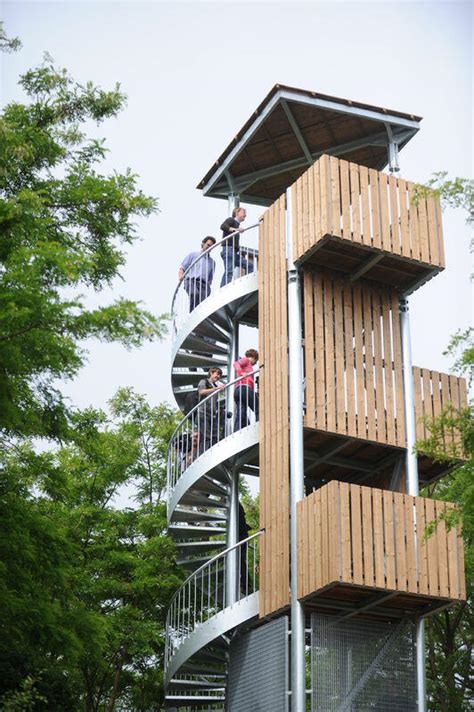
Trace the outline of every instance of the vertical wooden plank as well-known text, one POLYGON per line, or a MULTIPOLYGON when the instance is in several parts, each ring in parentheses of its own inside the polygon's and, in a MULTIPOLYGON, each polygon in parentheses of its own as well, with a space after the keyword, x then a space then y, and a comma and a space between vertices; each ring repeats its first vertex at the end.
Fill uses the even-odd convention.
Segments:
POLYGON ((427 544, 425 534, 426 527, 425 506, 424 507, 425 500, 421 497, 415 497, 416 519, 417 544, 418 564, 419 594, 429 594, 427 557, 427 544))
POLYGON ((381 318, 382 310, 381 295, 377 290, 372 290, 372 312, 374 343, 374 359, 375 381, 375 399, 377 416, 376 420, 377 436, 378 442, 387 442, 387 430, 386 415, 384 399, 384 385, 382 356, 383 352, 381 328, 381 318))
POLYGON ((361 241, 364 244, 370 246, 372 245, 371 227, 370 216, 369 189, 369 173, 367 167, 361 165, 359 167, 359 172, 360 190, 362 210, 361 241))
POLYGON ((415 533, 415 498, 407 494, 403 495, 404 501, 406 538, 407 564, 408 591, 414 593, 418 593, 418 578, 417 559, 415 533))
POLYGON ((410 230, 410 235, 412 259, 417 260, 421 259, 420 243, 417 206, 415 204, 415 195, 414 184, 410 182, 411 183, 407 183, 409 205, 408 214, 410 230))
POLYGON ((397 295, 393 292, 392 297, 391 319, 392 327, 392 339, 394 370, 395 394, 396 422, 397 444, 404 448, 406 444, 404 405, 403 379, 401 349, 400 317, 399 310, 399 303, 397 295))
POLYGON ((351 202, 352 226, 352 238, 354 242, 362 243, 361 230, 361 222, 362 224, 361 215, 360 196, 359 173, 359 165, 350 162, 350 180, 351 202))
POLYGON ((312 170, 312 182, 310 182, 310 190, 312 190, 311 208, 314 224, 315 238, 315 242, 319 241, 322 237, 321 220, 321 205, 320 182, 320 162, 316 161, 313 165, 312 170))
POLYGON ((392 345, 390 324, 391 312, 390 296, 384 292, 381 298, 382 320, 383 339, 384 363, 384 378, 386 409, 387 443, 397 445, 395 426, 394 395, 393 374, 393 366, 392 345))
POLYGON ((440 375, 437 371, 432 371, 431 379, 432 383, 432 396, 433 412, 433 416, 436 417, 440 415, 442 409, 441 406, 440 381, 440 375))
POLYGON ((341 202, 342 224, 342 237, 348 240, 352 240, 350 204, 349 166, 348 162, 344 160, 340 160, 339 162, 341 190, 341 202))
POLYGON ((423 369, 423 408, 424 416, 428 418, 433 418, 433 404, 431 390, 431 372, 427 369, 423 369))
POLYGON ((365 585, 370 587, 374 586, 374 536, 372 518, 372 490, 368 487, 361 487, 362 504, 363 538, 363 558, 364 580, 365 585))
POLYGON ((316 428, 323 430, 327 429, 326 412, 326 383, 325 360, 325 332, 324 315, 325 313, 324 304, 323 281, 321 273, 313 276, 314 302, 315 340, 315 359, 316 381, 316 428))
POLYGON ((363 331, 364 337, 365 366, 366 384, 368 439, 376 441, 377 437, 375 411, 375 393, 374 370, 373 363, 374 359, 372 343, 372 321, 371 290, 365 287, 362 292, 363 304, 363 311, 364 327, 363 331))
POLYGON ((395 557, 394 521, 393 492, 385 490, 383 492, 384 531, 385 549, 386 573, 386 585, 388 589, 395 590, 396 586, 395 557))
POLYGON ((340 581, 341 573, 340 574, 341 560, 341 534, 340 523, 339 500, 339 481, 333 480, 326 485, 328 489, 328 522, 329 554, 330 560, 329 564, 330 572, 330 582, 340 581))
POLYGON ((330 174, 329 155, 322 155, 318 162, 320 173, 320 198, 321 220, 321 237, 331 234, 332 217, 331 212, 331 193, 330 174))
POLYGON ((456 527, 457 543, 458 562, 459 582, 459 596, 461 600, 466 600, 466 593, 465 572, 464 549, 464 544, 461 529, 459 525, 456 527))
POLYGON ((438 522, 436 532, 436 541, 438 554, 439 570, 439 595, 443 597, 449 598, 448 558, 447 535, 446 523, 444 519, 445 510, 445 506, 443 502, 437 501, 435 503, 435 515, 438 522))
MULTIPOLYGON (((435 528, 433 533, 427 539, 427 543, 428 581, 429 590, 431 595, 435 596, 439 596, 439 574, 437 538, 437 528, 435 528)), ((434 524, 436 520, 435 507, 435 502, 431 499, 425 499, 426 521, 426 525, 429 526, 434 524)))
POLYGON ((401 591, 407 591, 407 560, 406 551, 405 532, 406 528, 405 521, 404 495, 400 493, 394 492, 393 497, 395 513, 395 547, 396 577, 397 583, 396 588, 401 591))
POLYGON ((350 491, 351 521, 352 566, 352 571, 353 583, 359 585, 363 585, 364 581, 363 576, 362 553, 362 525, 361 516, 360 493, 360 486, 350 484, 350 491))
POLYGON ((384 555, 383 513, 382 510, 382 491, 377 489, 372 489, 373 521, 374 551, 375 585, 379 588, 385 588, 384 555))
POLYGON ((377 249, 382 249, 381 228, 380 206, 379 193, 379 188, 378 175, 377 171, 373 169, 369 169, 370 196, 371 208, 372 246, 377 249))
MULTIPOLYGON (((459 379, 455 376, 450 375, 449 377, 450 395, 452 407, 455 413, 459 412, 460 408, 459 387, 459 379)), ((462 455, 460 450, 462 443, 460 433, 457 428, 453 428, 452 436, 455 449, 458 455, 462 455)))
POLYGON ((315 523, 316 560, 315 563, 315 591, 319 590, 323 585, 323 566, 322 519, 321 514, 322 510, 321 495, 321 489, 319 489, 314 493, 313 506, 313 515, 315 523))
POLYGON ((313 291, 313 283, 312 274, 305 270, 303 273, 303 290, 304 324, 305 337, 304 350, 305 376, 305 390, 306 412, 305 424, 308 427, 316 428, 316 406, 314 350, 314 314, 313 291))
POLYGON ((325 353, 326 375, 325 379, 326 391, 327 421, 327 429, 331 432, 336 432, 336 403, 335 380, 335 371, 334 320, 333 293, 333 286, 332 281, 329 277, 325 276, 323 280, 324 298, 325 341, 325 353))
MULTIPOLYGON (((460 599, 461 593, 459 563, 458 550, 458 539, 456 527, 450 527, 447 532, 448 564, 449 583, 450 593, 450 598, 455 599, 460 599)), ((452 508, 447 505, 447 510, 452 508)))
POLYGON ((401 244, 401 254, 406 257, 411 258, 411 253, 410 236, 408 215, 407 200, 408 193, 407 192, 407 186, 406 181, 398 178, 400 209, 400 222, 401 244))
POLYGON ((440 261, 439 258, 438 232, 435 199, 433 196, 427 197, 427 211, 428 233, 429 245, 430 263, 434 265, 439 266, 440 261))
POLYGON ((390 231, 389 208, 389 200, 387 179, 387 175, 381 172, 378 173, 379 181, 380 213, 381 217, 381 229, 382 249, 387 252, 392 252, 392 248, 390 231))
POLYGON ((311 242, 310 226, 312 225, 309 209, 309 193, 308 182, 310 169, 304 172, 300 179, 302 182, 302 215, 299 220, 302 220, 302 252, 306 252, 308 246, 311 242))
POLYGON ((296 506, 297 512, 297 595, 300 599, 304 594, 306 586, 306 573, 305 569, 306 541, 305 512, 306 500, 298 501, 296 506))
POLYGON ((461 411, 465 410, 468 404, 467 393, 467 382, 465 378, 458 378, 459 392, 459 407, 461 411))
POLYGON ((438 240, 438 244, 439 264, 441 268, 445 268, 445 258, 444 245, 442 223, 442 218, 441 207, 439 198, 435 198, 436 223, 438 240))
POLYGON ((367 425, 365 399, 365 371, 363 347, 363 330, 361 289, 359 284, 353 286, 353 306, 354 310, 353 319, 355 348, 354 353, 356 382, 357 404, 357 434, 359 438, 367 438, 367 425))
POLYGON ((304 246, 305 252, 317 241, 316 232, 315 198, 314 182, 315 174, 315 168, 314 164, 307 171, 308 180, 307 193, 307 210, 309 222, 309 227, 306 241, 304 246))
POLYGON ((327 486, 321 487, 321 539, 322 561, 322 586, 327 585, 330 581, 330 569, 329 546, 329 540, 330 534, 328 516, 328 490, 327 486))
POLYGON ((343 315, 342 284, 340 280, 334 280, 334 333, 335 351, 334 355, 336 382, 335 388, 336 392, 336 429, 338 433, 346 435, 347 431, 344 370, 345 361, 344 346, 343 315))
POLYGON ((339 164, 339 160, 332 156, 329 158, 331 181, 331 234, 337 237, 341 237, 341 206, 340 187, 339 164))
POLYGON ((424 198, 419 198, 418 205, 418 218, 419 232, 420 246, 421 260, 426 263, 430 262, 428 230, 427 210, 426 199, 424 198))
MULTIPOLYGON (((451 399, 450 398, 449 377, 446 373, 441 373, 441 401, 442 409, 445 409, 449 404, 451 399)), ((445 429, 444 432, 444 441, 445 445, 448 450, 453 447, 453 434, 451 430, 445 429)))
POLYGON ((347 398, 347 434, 353 437, 357 437, 356 410, 356 401, 354 374, 354 355, 352 297, 351 287, 347 282, 344 286, 343 297, 344 323, 345 355, 346 390, 347 398))
POLYGON ((390 204, 390 214, 391 236, 392 250, 394 254, 402 255, 402 240, 400 232, 401 228, 401 223, 400 212, 398 202, 398 181, 392 174, 388 177, 390 204))
POLYGON ((341 551, 341 559, 342 563, 341 572, 341 580, 348 583, 352 583, 351 560, 351 541, 350 518, 349 489, 349 484, 345 482, 339 482, 340 511, 340 529, 341 551))
POLYGON ((417 440, 425 439, 425 429, 423 420, 424 412, 422 392, 422 380, 423 376, 422 369, 413 366, 414 394, 416 428, 416 436, 417 440))

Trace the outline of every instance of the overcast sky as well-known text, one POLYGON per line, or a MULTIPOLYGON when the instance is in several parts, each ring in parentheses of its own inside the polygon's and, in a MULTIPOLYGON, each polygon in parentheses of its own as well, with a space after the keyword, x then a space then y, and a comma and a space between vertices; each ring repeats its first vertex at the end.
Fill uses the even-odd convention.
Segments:
MULTIPOLYGON (((276 82, 424 116, 421 131, 399 155, 403 178, 424 182, 434 171, 447 170, 453 176, 472 176, 472 65, 473 3, 449 2, 330 2, 283 3, 205 2, 36 2, 2 2, 2 15, 8 34, 21 37, 23 49, 18 53, 1 57, 1 104, 22 98, 16 86, 18 74, 39 63, 46 50, 80 82, 91 80, 107 89, 119 81, 128 96, 127 107, 118 118, 103 125, 97 133, 106 137, 110 151, 104 170, 132 168, 139 176, 142 190, 159 198, 161 212, 140 224, 141 241, 131 249, 123 281, 117 281, 112 294, 141 300, 155 313, 169 312, 179 261, 208 234, 219 236, 218 226, 226 216, 226 202, 203 197, 195 186, 276 82)), ((414 364, 439 370, 448 370, 451 364, 442 354, 453 331, 471 323, 468 234, 461 212, 444 214, 447 270, 411 297, 414 364)), ((119 385, 132 385, 155 403, 164 399, 173 402, 170 385, 170 342, 166 341, 129 352, 117 346, 90 342, 89 364, 65 390, 78 406, 105 405, 119 385)), ((262 209, 252 207, 249 219, 258 216, 262 209)), ((99 298, 104 304, 111 296, 108 292, 99 298)))

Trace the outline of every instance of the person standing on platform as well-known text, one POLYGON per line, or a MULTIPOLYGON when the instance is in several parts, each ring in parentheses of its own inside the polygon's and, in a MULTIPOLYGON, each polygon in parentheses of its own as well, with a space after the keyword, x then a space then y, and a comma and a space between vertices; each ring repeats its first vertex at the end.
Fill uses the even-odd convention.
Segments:
POLYGON ((234 388, 234 400, 236 407, 234 421, 234 432, 248 425, 248 407, 254 412, 256 421, 258 421, 259 410, 258 395, 255 390, 255 383, 253 371, 259 357, 258 352, 254 349, 250 349, 245 352, 245 356, 240 358, 234 362, 234 368, 239 379, 234 388))
POLYGON ((206 251, 216 243, 216 239, 212 236, 208 236, 202 240, 200 251, 192 252, 187 255, 180 266, 178 273, 179 282, 184 280, 184 287, 189 297, 190 303, 190 313, 202 301, 209 296, 215 268, 215 262, 206 251), (206 254, 193 265, 193 264, 202 253, 206 254))
POLYGON ((200 380, 197 387, 200 402, 207 398, 205 403, 197 408, 197 423, 200 436, 201 452, 203 452, 213 445, 218 441, 220 428, 220 413, 218 400, 218 396, 206 398, 212 394, 224 390, 225 386, 218 383, 222 377, 222 370, 217 367, 211 367, 208 372, 208 377, 200 380))
POLYGON ((241 257, 239 240, 240 238, 240 233, 244 231, 240 224, 246 220, 246 209, 239 207, 232 210, 232 216, 225 220, 220 227, 224 238, 228 236, 228 240, 223 240, 221 254, 224 264, 224 272, 220 286, 222 287, 232 281, 234 269, 237 267, 248 272, 253 270, 253 265, 250 271, 248 262, 241 257))

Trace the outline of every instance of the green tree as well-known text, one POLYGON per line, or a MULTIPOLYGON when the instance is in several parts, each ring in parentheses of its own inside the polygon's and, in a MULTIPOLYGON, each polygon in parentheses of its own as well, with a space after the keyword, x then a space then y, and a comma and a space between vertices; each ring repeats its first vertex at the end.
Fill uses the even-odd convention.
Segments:
MULTIPOLYGON (((101 175, 96 168, 107 152, 103 141, 87 138, 82 128, 89 120, 98 123, 117 115, 126 100, 118 85, 112 91, 105 91, 90 84, 81 85, 75 82, 63 68, 58 70, 47 56, 41 66, 25 73, 19 82, 28 99, 28 103, 13 102, 6 106, 0 116, 0 283, 0 429, 10 434, 67 437, 67 408, 55 382, 75 376, 86 359, 84 340, 91 337, 132 347, 164 334, 164 318, 157 318, 133 301, 122 299, 94 308, 88 306, 87 293, 99 292, 116 280, 125 261, 125 248, 139 237, 133 220, 157 210, 156 200, 143 194, 137 187, 137 177, 129 170, 123 174, 101 175)), ((8 43, 2 28, 3 44, 8 43)))
MULTIPOLYGON (((430 435, 425 441, 417 443, 417 449, 435 460, 451 463, 453 469, 442 480, 427 488, 423 494, 433 498, 456 503, 459 509, 447 518, 447 526, 462 525, 465 553, 465 570, 468 600, 427 619, 427 672, 430 709, 434 712, 463 712, 471 709, 474 692, 471 669, 472 665, 474 618, 473 598, 474 562, 474 422, 472 416, 472 406, 460 412, 448 407, 437 419, 426 421, 430 435), (445 433, 457 435, 450 446, 446 446, 445 433)), ((444 207, 465 208, 467 224, 474 224, 474 181, 462 178, 448 179, 446 172, 435 173, 426 186, 418 187, 418 194, 435 193, 439 195, 444 207)), ((454 371, 470 377, 474 364, 473 328, 456 332, 449 343, 446 353, 454 358, 454 371)))
MULTIPOLYGON (((120 402, 121 412, 110 422, 105 413, 91 409, 72 415, 68 442, 49 452, 37 453, 28 440, 2 451, 0 469, 1 562, 0 595, 2 622, 0 641, 0 697, 4 706, 32 697, 32 710, 103 712, 121 708, 146 712, 160 709, 163 695, 162 680, 165 619, 169 601, 183 578, 176 565, 174 543, 166 536, 166 504, 155 494, 151 502, 140 497, 139 507, 117 508, 114 502, 125 490, 147 491, 149 473, 142 465, 147 459, 147 443, 163 441, 178 416, 167 406, 151 409, 142 398, 129 389, 119 392, 113 402, 120 402), (147 427, 136 428, 134 408, 138 402, 148 413, 147 427)), ((154 475, 161 481, 164 466, 154 464, 154 475)))

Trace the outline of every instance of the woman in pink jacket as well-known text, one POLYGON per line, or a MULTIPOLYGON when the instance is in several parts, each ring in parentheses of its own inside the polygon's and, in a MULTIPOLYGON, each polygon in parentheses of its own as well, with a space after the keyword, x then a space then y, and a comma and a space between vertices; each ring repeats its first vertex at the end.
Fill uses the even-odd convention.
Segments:
POLYGON ((234 432, 241 429, 249 424, 247 409, 249 408, 254 412, 256 421, 258 419, 258 395, 255 390, 254 374, 252 373, 258 361, 258 352, 254 349, 250 349, 245 352, 245 356, 239 358, 233 365, 239 379, 234 388, 234 400, 236 405, 234 423, 234 432))

